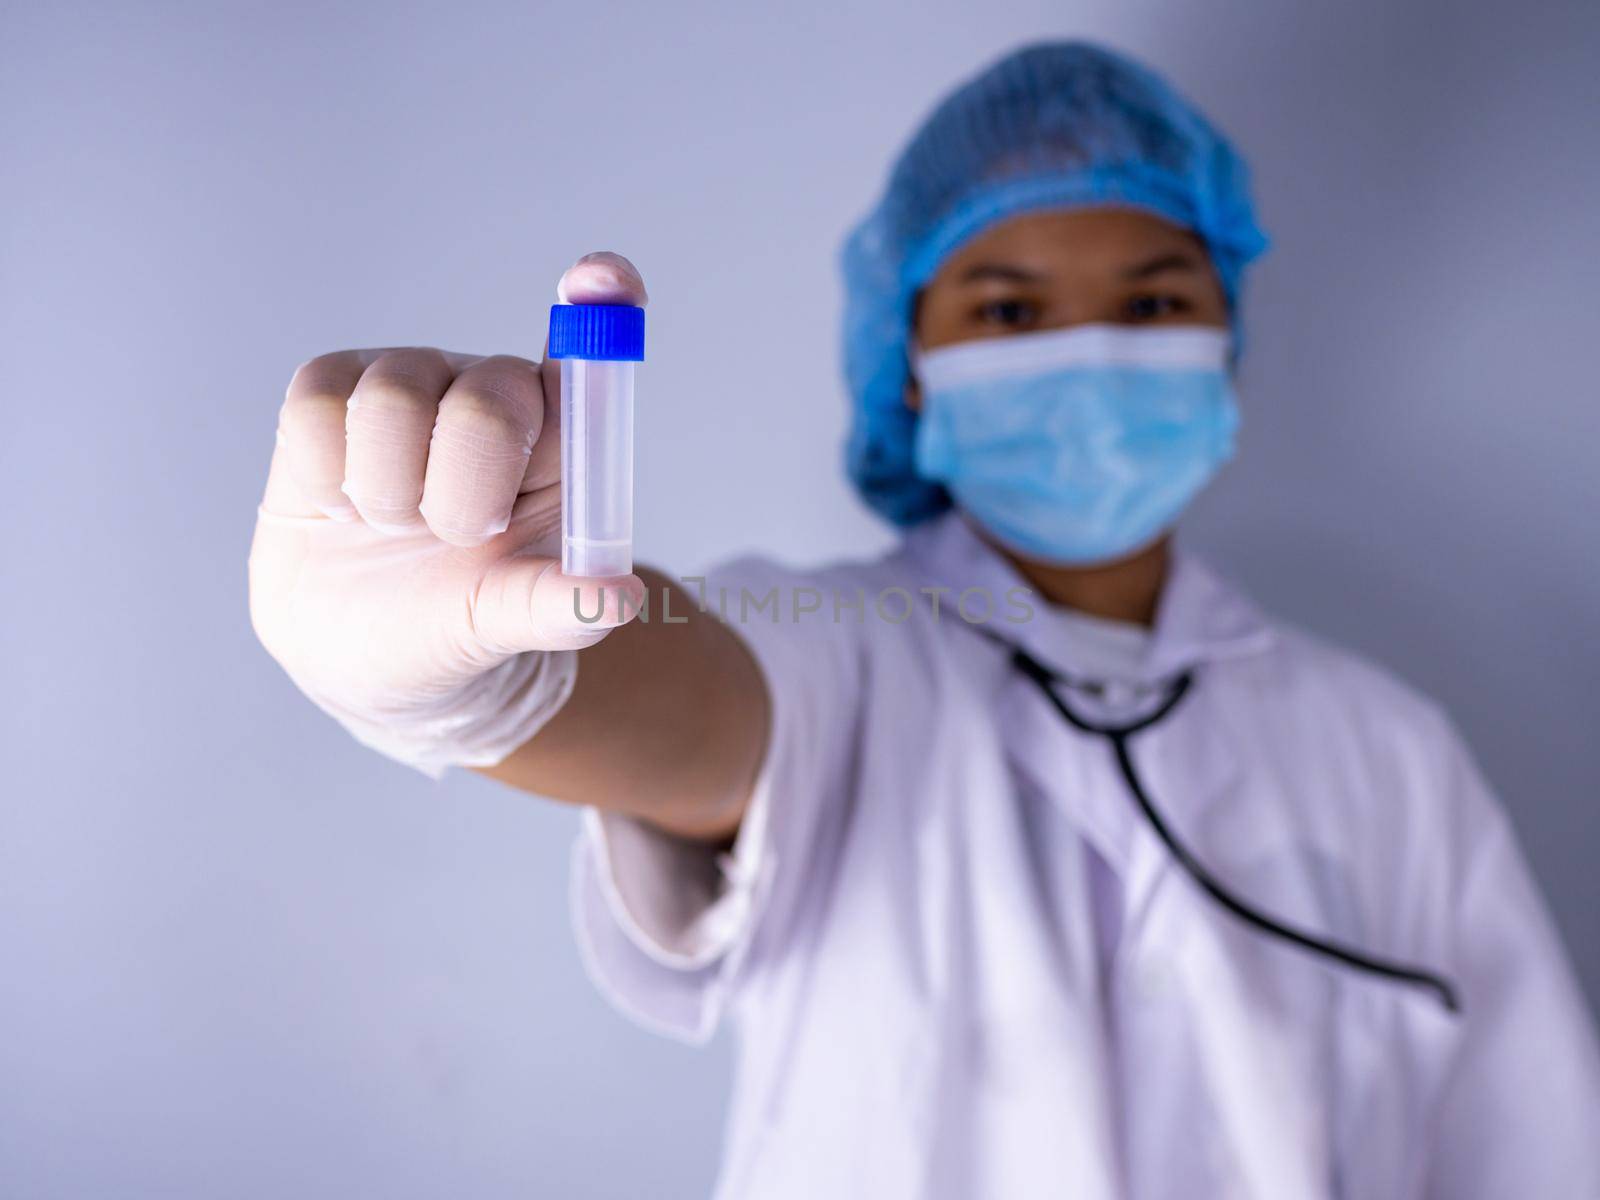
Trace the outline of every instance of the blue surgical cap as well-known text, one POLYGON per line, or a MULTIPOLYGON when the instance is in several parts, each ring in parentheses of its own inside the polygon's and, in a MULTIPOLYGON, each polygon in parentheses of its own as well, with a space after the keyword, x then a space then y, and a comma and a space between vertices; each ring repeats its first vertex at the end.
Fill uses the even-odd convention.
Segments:
POLYGON ((847 239, 841 256, 846 293, 844 348, 846 373, 855 411, 847 452, 847 471, 869 506, 897 525, 911 525, 943 511, 951 503, 942 486, 917 476, 914 466, 915 413, 904 404, 913 301, 946 256, 989 225, 1024 212, 1090 206, 1131 206, 1152 212, 1196 233, 1205 244, 1235 314, 1244 267, 1267 247, 1249 196, 1247 167, 1226 140, 1188 102, 1148 69, 1102 48, 1084 43, 1037 44, 1013 52, 953 92, 936 108, 897 159, 881 200, 847 239))

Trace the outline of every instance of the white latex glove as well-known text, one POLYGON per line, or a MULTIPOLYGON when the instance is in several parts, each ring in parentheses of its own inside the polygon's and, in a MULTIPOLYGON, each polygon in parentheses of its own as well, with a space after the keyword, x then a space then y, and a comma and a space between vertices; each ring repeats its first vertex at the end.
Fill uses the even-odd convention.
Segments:
MULTIPOLYGON (((363 743, 436 776, 448 766, 496 764, 533 735, 564 703, 576 674, 576 650, 599 640, 638 611, 644 588, 638 577, 583 581, 560 574, 559 364, 411 349, 346 351, 318 357, 299 368, 289 386, 249 561, 251 616, 258 638, 302 690, 363 743)), ((584 257, 564 274, 557 291, 563 301, 644 305, 642 278, 626 258, 602 252, 584 257)))

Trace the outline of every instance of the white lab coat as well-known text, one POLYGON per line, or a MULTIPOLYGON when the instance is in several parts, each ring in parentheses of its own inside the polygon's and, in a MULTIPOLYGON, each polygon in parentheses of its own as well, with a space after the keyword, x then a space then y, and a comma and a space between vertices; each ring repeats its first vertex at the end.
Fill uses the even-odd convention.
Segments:
POLYGON ((1105 741, 1067 726, 1001 649, 949 610, 962 588, 987 588, 997 611, 985 627, 1062 671, 1081 669, 1070 626, 1035 600, 1032 620, 1014 624, 998 615, 1019 579, 954 516, 920 527, 888 558, 801 574, 749 560, 712 577, 767 677, 774 705, 771 745, 735 851, 716 862, 631 820, 589 812, 575 854, 574 917, 588 970, 613 1003, 646 1026, 695 1042, 731 1019, 739 1052, 719 1195, 732 1200, 954 1198, 1353 1200, 1600 1197, 1600 1062, 1589 1014, 1503 814, 1441 710, 1376 668, 1265 617, 1194 558, 1178 555, 1143 668, 1150 680, 1193 666, 1197 683, 1166 721, 1133 737, 1132 752, 1154 801, 1195 854, 1236 893, 1280 918, 1376 954, 1443 973, 1460 988, 1460 1016, 1427 990, 1345 968, 1248 927, 1196 887, 1134 807, 1105 741), (781 608, 739 615, 740 589, 780 588, 781 608))

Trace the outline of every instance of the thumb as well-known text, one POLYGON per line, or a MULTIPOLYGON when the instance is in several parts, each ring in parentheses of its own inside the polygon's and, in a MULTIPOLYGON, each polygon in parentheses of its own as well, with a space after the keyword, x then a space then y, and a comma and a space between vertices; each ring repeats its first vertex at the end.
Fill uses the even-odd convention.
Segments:
POLYGON ((483 646, 501 654, 583 648, 601 640, 609 631, 633 619, 643 607, 646 585, 635 575, 606 578, 581 578, 562 574, 558 560, 549 557, 513 554, 489 564, 468 602, 473 626, 483 646))

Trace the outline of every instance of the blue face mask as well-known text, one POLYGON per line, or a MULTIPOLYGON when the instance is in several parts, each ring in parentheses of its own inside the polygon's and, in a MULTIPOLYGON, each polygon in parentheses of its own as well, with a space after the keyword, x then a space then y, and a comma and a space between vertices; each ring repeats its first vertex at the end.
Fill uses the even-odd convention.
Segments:
POLYGON ((966 342, 915 355, 912 365, 923 395, 914 451, 919 473, 946 486, 959 507, 1002 543, 1027 557, 1066 564, 1098 563, 1123 558, 1161 536, 1233 453, 1238 412, 1227 368, 1229 336, 1225 330, 1196 326, 1149 328, 1091 325, 966 342))

